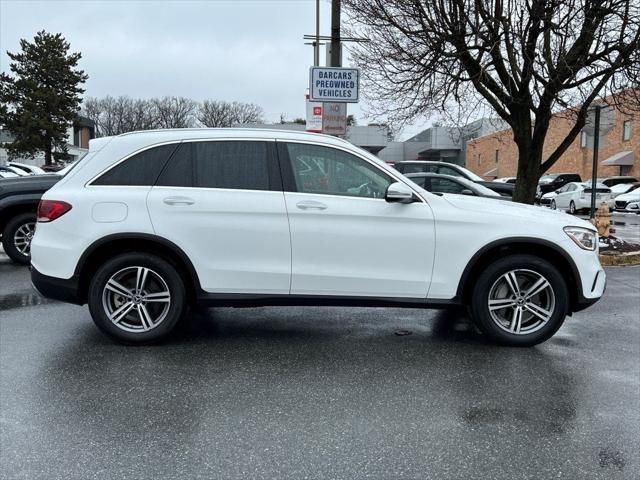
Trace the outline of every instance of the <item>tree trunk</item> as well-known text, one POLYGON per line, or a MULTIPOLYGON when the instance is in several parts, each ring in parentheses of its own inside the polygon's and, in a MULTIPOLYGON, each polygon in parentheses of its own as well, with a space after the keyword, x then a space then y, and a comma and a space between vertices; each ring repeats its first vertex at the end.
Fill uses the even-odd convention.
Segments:
POLYGON ((52 158, 52 142, 51 137, 47 136, 45 138, 45 165, 50 165, 53 163, 52 158))
POLYGON ((535 196, 540 175, 540 168, 542 157, 542 146, 532 147, 530 138, 519 138, 515 139, 518 149, 519 156, 518 160, 517 179, 514 191, 513 201, 529 204, 533 204, 535 200, 535 196))

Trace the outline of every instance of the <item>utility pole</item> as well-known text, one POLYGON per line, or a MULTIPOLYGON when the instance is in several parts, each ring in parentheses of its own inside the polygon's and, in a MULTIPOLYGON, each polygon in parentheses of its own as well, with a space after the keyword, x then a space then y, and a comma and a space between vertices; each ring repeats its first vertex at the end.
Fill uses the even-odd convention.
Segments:
POLYGON ((316 32, 314 44, 314 66, 320 66, 320 0, 316 0, 316 32))
POLYGON ((600 126, 600 121, 601 105, 595 105, 594 134, 592 174, 591 202, 590 211, 590 217, 592 220, 595 216, 597 174, 597 168, 599 144, 600 126))
POLYGON ((332 0, 331 19, 331 53, 330 66, 335 67, 341 67, 341 49, 340 26, 341 0, 332 0))

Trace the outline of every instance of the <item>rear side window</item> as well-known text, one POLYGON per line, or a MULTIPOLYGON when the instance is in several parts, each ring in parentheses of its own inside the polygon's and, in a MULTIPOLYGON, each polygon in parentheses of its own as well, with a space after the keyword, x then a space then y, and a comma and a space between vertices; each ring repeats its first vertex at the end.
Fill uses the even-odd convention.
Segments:
POLYGON ((176 148, 178 144, 170 144, 151 148, 143 151, 130 157, 112 168, 91 183, 92 185, 109 186, 150 186, 154 185, 167 160, 169 159, 176 148))
POLYGON ((267 143, 256 141, 211 141, 209 142, 187 142, 180 145, 158 180, 157 185, 166 186, 239 189, 250 190, 270 190, 269 173, 269 159, 267 143))

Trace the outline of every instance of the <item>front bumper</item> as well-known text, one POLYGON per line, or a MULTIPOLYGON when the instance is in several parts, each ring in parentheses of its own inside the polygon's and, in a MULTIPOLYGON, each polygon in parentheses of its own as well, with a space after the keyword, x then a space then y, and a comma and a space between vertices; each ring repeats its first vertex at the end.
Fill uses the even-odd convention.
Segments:
POLYGON ((75 275, 69 279, 62 279, 41 274, 38 270, 31 266, 31 282, 33 286, 40 295, 44 297, 69 303, 80 305, 86 303, 80 294, 79 281, 75 275))

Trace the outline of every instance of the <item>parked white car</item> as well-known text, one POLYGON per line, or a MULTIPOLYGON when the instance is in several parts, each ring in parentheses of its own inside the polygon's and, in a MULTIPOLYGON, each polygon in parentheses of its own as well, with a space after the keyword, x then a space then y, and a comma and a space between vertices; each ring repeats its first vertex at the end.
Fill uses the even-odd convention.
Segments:
POLYGON ((614 202, 616 211, 637 211, 634 204, 640 203, 640 188, 637 188, 627 193, 621 194, 616 197, 614 202))
POLYGON ((46 172, 41 168, 37 166, 33 165, 28 165, 23 163, 17 162, 8 162, 8 166, 12 167, 15 171, 16 169, 26 174, 30 174, 34 175, 39 174, 45 174, 46 172))
POLYGON ((120 342, 146 343, 165 337, 185 314, 188 305, 262 306, 267 305, 337 305, 439 308, 450 305, 468 305, 475 323, 493 340, 510 345, 532 345, 548 339, 560 328, 566 316, 597 302, 605 289, 605 273, 598 260, 597 232, 587 221, 531 206, 465 195, 429 193, 372 155, 343 140, 315 134, 257 129, 184 129, 133 133, 91 141, 89 153, 42 197, 32 246, 32 283, 44 296, 88 306, 97 327, 120 342))
MULTIPOLYGON (((542 196, 542 203, 545 204, 548 200, 551 209, 558 209, 565 210, 572 214, 575 214, 580 211, 590 209, 591 203, 592 186, 590 182, 571 182, 562 187, 554 192, 550 192, 542 196)), ((613 206, 611 195, 611 189, 602 184, 596 184, 596 209, 603 201, 611 207, 613 206)))
POLYGON ((618 184, 611 187, 612 197, 614 199, 620 195, 624 194, 629 193, 639 188, 640 188, 640 182, 633 183, 628 183, 618 184))

